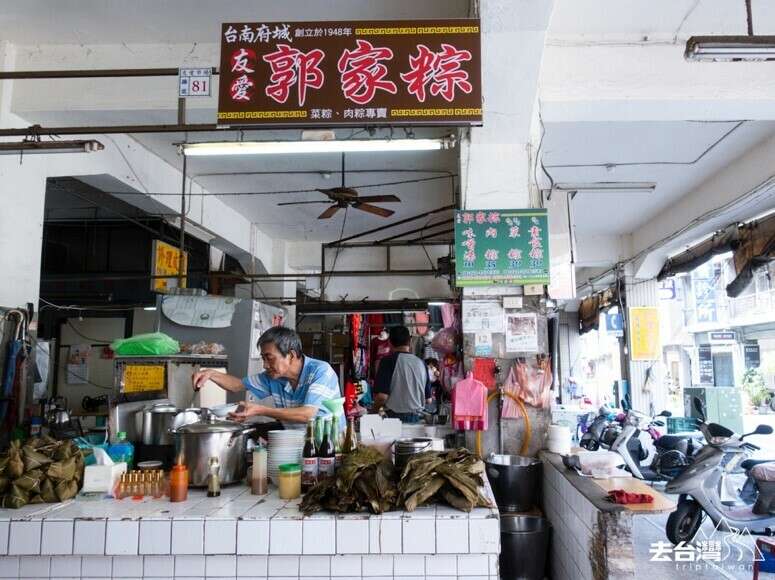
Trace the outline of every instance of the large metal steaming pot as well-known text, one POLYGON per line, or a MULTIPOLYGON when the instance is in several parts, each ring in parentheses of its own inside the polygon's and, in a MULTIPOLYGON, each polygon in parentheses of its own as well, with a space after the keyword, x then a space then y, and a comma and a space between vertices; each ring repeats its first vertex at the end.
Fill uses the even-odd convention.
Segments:
POLYGON ((203 487, 207 485, 207 477, 209 473, 209 459, 216 456, 219 460, 219 477, 222 485, 226 485, 244 480, 247 472, 246 451, 248 436, 256 428, 231 421, 220 420, 209 414, 201 420, 172 430, 176 447, 176 457, 181 458, 189 471, 189 484, 193 487, 203 487))
POLYGON ((143 417, 142 424, 142 443, 146 445, 173 445, 173 440, 170 430, 173 426, 174 420, 179 411, 176 406, 168 402, 162 402, 147 407, 142 410, 143 417))

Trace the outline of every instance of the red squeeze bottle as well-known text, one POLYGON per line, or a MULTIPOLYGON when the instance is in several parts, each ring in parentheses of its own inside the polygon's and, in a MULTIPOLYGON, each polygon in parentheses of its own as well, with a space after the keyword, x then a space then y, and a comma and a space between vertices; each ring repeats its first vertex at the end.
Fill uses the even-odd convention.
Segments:
POLYGON ((178 463, 172 467, 170 474, 170 482, 169 480, 170 489, 169 494, 171 502, 179 502, 186 501, 187 497, 189 475, 187 467, 183 463, 178 463))

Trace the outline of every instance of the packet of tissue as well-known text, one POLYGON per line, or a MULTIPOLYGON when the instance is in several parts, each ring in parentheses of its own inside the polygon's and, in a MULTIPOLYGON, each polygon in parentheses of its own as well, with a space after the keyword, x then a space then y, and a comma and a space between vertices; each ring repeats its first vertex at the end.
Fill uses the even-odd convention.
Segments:
POLYGON ((86 466, 84 472, 84 482, 81 492, 85 494, 92 493, 101 493, 113 498, 113 492, 122 474, 127 471, 127 464, 124 462, 114 463, 105 450, 98 447, 94 447, 93 451, 95 459, 95 464, 86 466))

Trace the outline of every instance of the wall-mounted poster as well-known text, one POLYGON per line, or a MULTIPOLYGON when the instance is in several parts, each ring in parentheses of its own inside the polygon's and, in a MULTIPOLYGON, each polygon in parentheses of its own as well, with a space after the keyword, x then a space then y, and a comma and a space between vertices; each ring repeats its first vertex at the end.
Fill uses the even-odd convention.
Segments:
POLYGON ((661 356, 661 350, 659 330, 659 312, 657 307, 630 307, 629 316, 630 356, 632 361, 642 361, 659 360, 661 356))
POLYGON ((538 352, 538 339, 537 316, 535 313, 516 313, 514 314, 508 314, 506 318, 506 331, 505 335, 506 343, 506 351, 510 353, 533 352, 538 352))

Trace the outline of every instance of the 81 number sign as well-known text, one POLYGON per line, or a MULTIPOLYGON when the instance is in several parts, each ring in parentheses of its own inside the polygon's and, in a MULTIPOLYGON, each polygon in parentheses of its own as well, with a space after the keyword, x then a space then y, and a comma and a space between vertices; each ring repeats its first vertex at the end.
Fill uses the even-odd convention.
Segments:
POLYGON ((181 68, 179 71, 179 97, 211 96, 211 68, 181 68))

